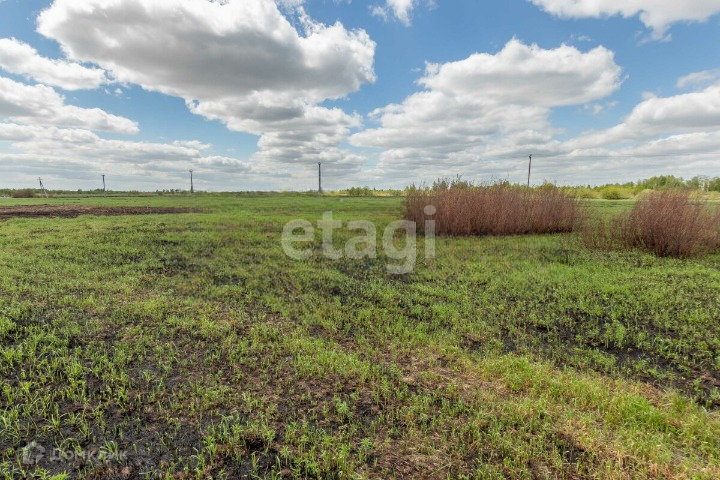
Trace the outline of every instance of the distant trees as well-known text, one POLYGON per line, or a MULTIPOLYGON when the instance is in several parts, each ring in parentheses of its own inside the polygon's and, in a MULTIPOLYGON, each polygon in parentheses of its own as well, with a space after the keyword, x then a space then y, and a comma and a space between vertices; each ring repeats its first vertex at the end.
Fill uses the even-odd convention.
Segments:
POLYGON ((34 190, 32 189, 21 189, 19 190, 13 190, 12 195, 11 193, 12 198, 34 198, 37 196, 34 190))
POLYGON ((348 189, 347 190, 347 195, 352 196, 373 196, 374 192, 373 190, 366 186, 362 187, 352 187, 348 189))
POLYGON ((708 191, 715 191, 720 192, 720 177, 696 176, 688 180, 681 177, 675 177, 676 176, 657 176, 637 182, 637 186, 643 189, 660 190, 676 189, 677 190, 708 191))
POLYGON ((696 176, 688 180, 683 178, 670 175, 663 175, 653 177, 635 182, 609 184, 593 187, 576 187, 581 188, 585 191, 589 190, 596 193, 596 197, 615 200, 631 198, 645 190, 661 191, 670 190, 679 190, 705 192, 720 192, 720 177, 696 176))
POLYGON ((657 190, 674 189, 690 189, 690 184, 680 177, 668 176, 662 175, 664 176, 657 176, 638 182, 636 185, 645 189, 657 190))
POLYGON ((708 191, 711 191, 720 192, 720 177, 715 177, 717 178, 710 179, 708 183, 708 191))

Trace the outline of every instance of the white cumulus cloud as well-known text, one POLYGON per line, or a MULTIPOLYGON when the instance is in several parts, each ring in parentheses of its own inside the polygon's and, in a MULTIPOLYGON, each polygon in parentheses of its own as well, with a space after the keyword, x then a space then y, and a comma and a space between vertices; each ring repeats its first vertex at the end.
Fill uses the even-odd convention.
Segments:
POLYGON ((649 97, 636 106, 623 122, 611 128, 596 132, 589 132, 579 136, 567 143, 574 148, 586 148, 607 147, 630 141, 653 141, 657 136, 697 132, 720 132, 720 84, 708 87, 701 91, 667 97, 649 97))
POLYGON ((615 64, 613 53, 602 46, 585 53, 572 46, 563 45, 555 49, 547 50, 535 45, 528 46, 513 38, 498 54, 477 53, 461 61, 442 64, 428 64, 426 75, 419 83, 431 90, 457 96, 482 96, 497 102, 538 106, 557 106, 581 104, 607 96, 615 91, 619 86, 620 67, 615 64))
POLYGON ((560 171, 569 179, 585 176, 594 181, 618 181, 617 172, 622 172, 626 179, 646 178, 648 173, 680 175, 691 177, 701 173, 712 175, 717 169, 717 153, 720 149, 720 85, 711 85, 700 91, 666 97, 646 96, 622 122, 608 129, 587 132, 557 145, 558 152, 564 152, 561 157, 544 162, 548 168, 560 171))
POLYGON ((622 1, 612 0, 529 0, 534 4, 549 13, 562 18, 599 18, 620 15, 627 18, 638 16, 645 26, 653 30, 653 37, 657 39, 664 37, 668 27, 674 23, 691 21, 700 22, 708 20, 711 16, 720 13, 720 0, 694 0, 690 1, 668 0, 626 0, 622 1))
POLYGON ((69 59, 99 65, 120 82, 140 85, 145 89, 183 98, 192 112, 224 123, 231 129, 259 135, 260 157, 299 162, 319 161, 321 152, 333 147, 341 158, 340 146, 350 130, 358 125, 357 117, 335 108, 326 108, 319 105, 322 101, 341 98, 376 80, 373 68, 375 44, 364 30, 348 30, 341 24, 325 25, 315 22, 304 13, 300 2, 281 2, 296 8, 297 29, 271 0, 228 0, 221 2, 202 0, 90 0, 84 1, 56 0, 38 19, 38 32, 58 41, 69 59))
POLYGON ((78 127, 93 130, 130 134, 138 133, 139 129, 137 123, 126 118, 110 114, 98 108, 87 109, 65 104, 65 98, 50 87, 42 85, 26 85, 7 78, 0 77, 0 119, 5 118, 13 121, 37 125, 52 125, 68 127, 78 127))
POLYGON ((108 82, 105 72, 98 68, 89 68, 74 62, 63 60, 54 60, 41 56, 32 46, 12 38, 1 38, 0 43, 0 67, 8 73, 20 75, 33 79, 38 82, 68 90, 94 89, 108 82))
POLYGON ((478 53, 460 61, 441 64, 427 64, 425 76, 418 81, 425 89, 408 97, 400 104, 391 104, 372 113, 381 126, 354 134, 350 142, 357 146, 382 148, 380 168, 400 171, 420 165, 434 167, 439 175, 451 168, 461 171, 482 166, 501 174, 502 165, 491 166, 479 159, 523 152, 553 151, 556 144, 553 139, 555 132, 548 118, 552 107, 585 104, 608 96, 618 89, 621 83, 621 68, 615 63, 613 53, 601 46, 587 52, 565 45, 548 50, 513 39, 497 54, 478 53))
POLYGON ((410 26, 412 13, 422 2, 432 8, 435 4, 433 0, 386 0, 384 5, 379 5, 375 4, 370 6, 370 11, 372 15, 379 17, 386 21, 391 18, 394 18, 405 26, 410 26))
POLYGON ((409 26, 411 22, 410 15, 415 6, 419 2, 416 0, 386 0, 386 4, 384 6, 376 5, 371 6, 371 13, 376 16, 382 17, 384 19, 388 19, 389 15, 393 16, 404 25, 409 26))
POLYGON ((711 70, 708 70, 692 73, 679 78, 676 86, 680 89, 693 89, 699 87, 705 87, 720 80, 720 69, 715 69, 711 70))

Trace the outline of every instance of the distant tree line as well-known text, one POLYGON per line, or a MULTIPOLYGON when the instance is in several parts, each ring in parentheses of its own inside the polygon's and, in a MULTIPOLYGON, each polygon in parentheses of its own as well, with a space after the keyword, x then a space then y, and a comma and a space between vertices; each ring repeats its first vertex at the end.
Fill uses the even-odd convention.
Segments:
POLYGON ((696 176, 688 180, 681 177, 677 177, 670 175, 656 176, 636 182, 631 182, 621 186, 645 190, 647 189, 654 190, 663 190, 672 189, 701 191, 713 191, 720 192, 720 177, 696 176))
POLYGON ((577 187, 563 187, 563 189, 572 192, 581 197, 588 198, 601 198, 611 200, 628 199, 633 198, 644 191, 649 190, 655 191, 676 190, 699 192, 720 192, 720 177, 695 176, 687 180, 683 178, 670 175, 663 175, 653 177, 635 182, 614 183, 597 186, 577 187))

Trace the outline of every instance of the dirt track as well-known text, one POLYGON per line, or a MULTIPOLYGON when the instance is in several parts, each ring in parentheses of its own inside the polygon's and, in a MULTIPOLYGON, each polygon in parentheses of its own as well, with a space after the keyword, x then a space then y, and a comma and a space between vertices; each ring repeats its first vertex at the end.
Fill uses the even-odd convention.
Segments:
POLYGON ((83 215, 110 216, 136 215, 157 214, 170 214, 189 213, 195 211, 187 208, 176 208, 170 207, 166 208, 146 207, 115 206, 111 207, 70 205, 22 205, 24 206, 0 207, 0 220, 5 220, 16 217, 33 218, 51 217, 74 218, 83 215))

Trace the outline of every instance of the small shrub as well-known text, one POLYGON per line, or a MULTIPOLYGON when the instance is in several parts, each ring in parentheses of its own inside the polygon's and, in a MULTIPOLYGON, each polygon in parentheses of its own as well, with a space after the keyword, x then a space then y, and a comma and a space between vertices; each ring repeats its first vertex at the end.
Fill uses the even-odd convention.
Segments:
POLYGON ((601 189, 600 194, 601 198, 607 200, 617 200, 628 199, 632 198, 632 193, 626 189, 619 187, 612 186, 608 186, 601 189))
POLYGON ((502 183, 488 186, 475 186, 465 182, 443 181, 435 182, 434 188, 426 189, 410 187, 406 194, 406 219, 422 225, 427 218, 425 207, 431 205, 437 209, 433 218, 436 223, 436 233, 440 235, 511 235, 555 233, 572 231, 581 219, 581 207, 579 201, 567 195, 553 186, 545 186, 535 191, 502 183))
POLYGON ((572 193, 576 198, 583 199, 596 199, 600 198, 600 194, 592 189, 584 187, 577 187, 579 188, 571 189, 569 193, 572 193))
POLYGON ((607 220, 598 221, 584 229, 582 237, 586 245, 597 248, 610 249, 623 247, 645 249, 661 257, 685 258, 708 252, 720 247, 720 211, 687 192, 681 191, 660 191, 645 193, 629 213, 607 220))
POLYGON ((23 189, 19 190, 14 190, 12 193, 12 198, 35 198, 36 196, 34 190, 30 189, 23 189))
POLYGON ((361 196, 372 196, 374 195, 374 191, 368 187, 366 186, 364 187, 352 187, 347 190, 347 195, 360 197, 361 196))

